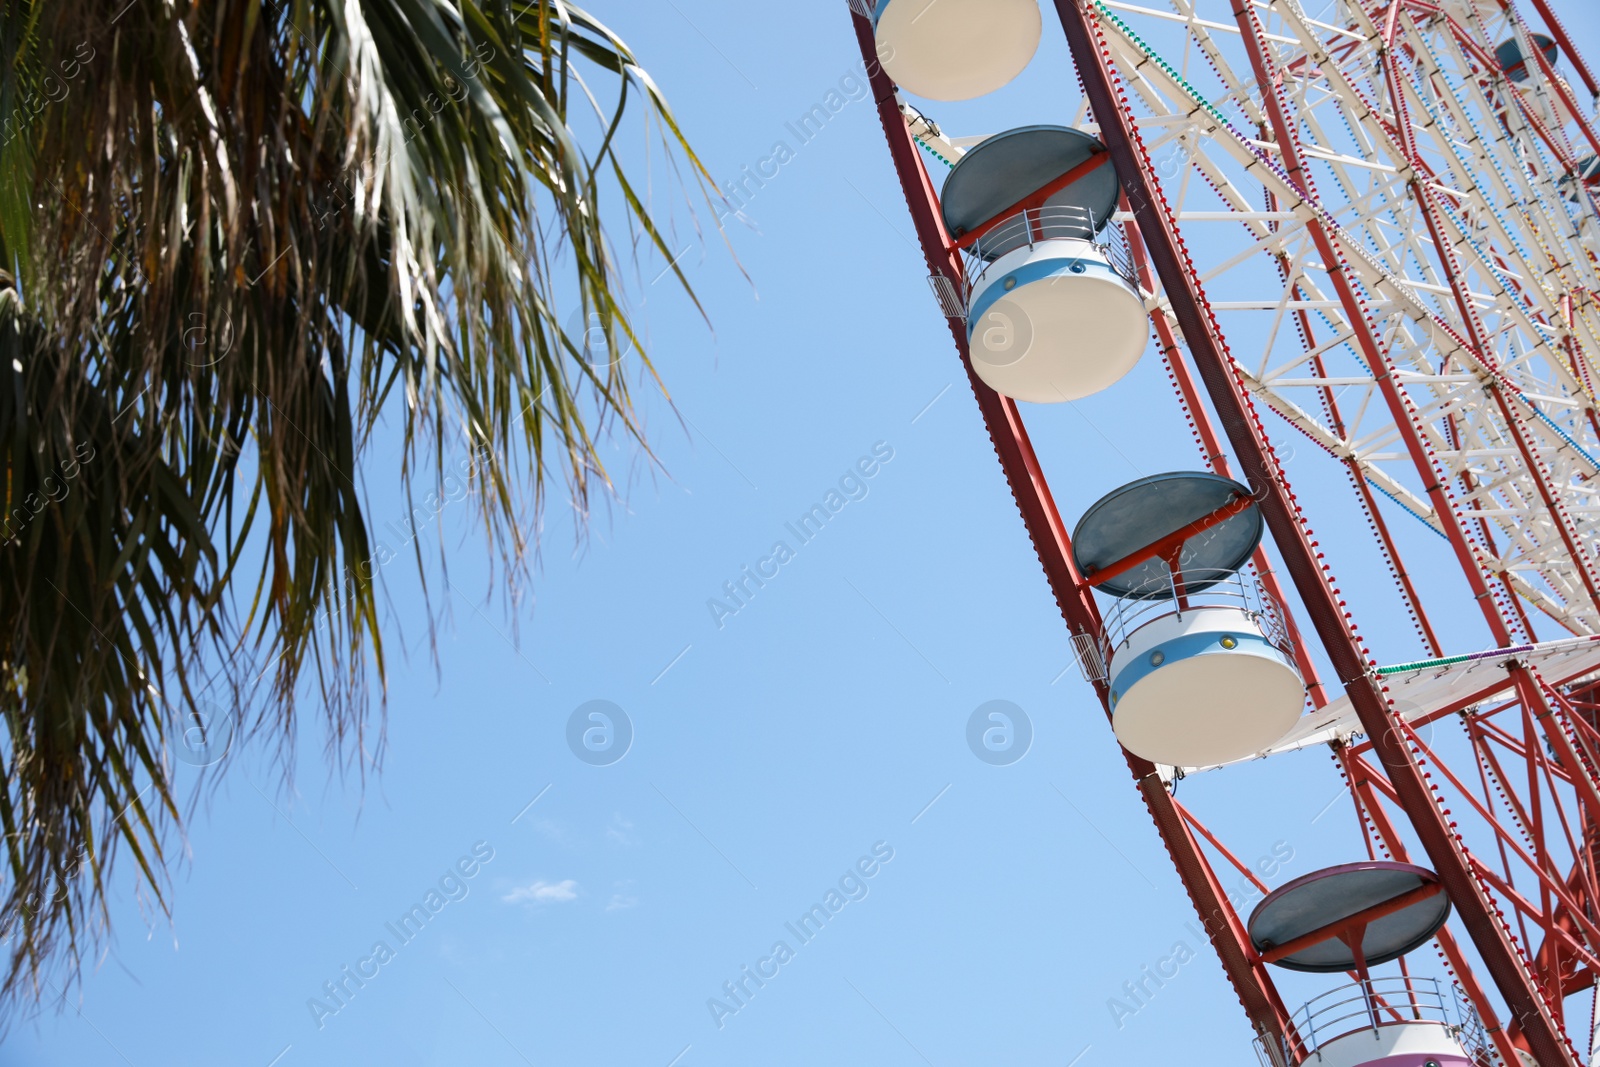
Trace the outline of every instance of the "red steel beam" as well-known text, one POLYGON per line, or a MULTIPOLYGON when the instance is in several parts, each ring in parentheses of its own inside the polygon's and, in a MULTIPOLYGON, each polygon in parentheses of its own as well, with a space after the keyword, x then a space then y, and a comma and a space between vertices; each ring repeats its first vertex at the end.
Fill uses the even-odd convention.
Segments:
MULTIPOLYGON (((1392 800, 1396 799, 1392 785, 1380 775, 1363 759, 1335 744, 1334 751, 1364 820, 1393 860, 1411 862, 1409 851, 1376 793, 1382 791, 1392 800)), ((1486 1032, 1505 1064, 1519 1064, 1517 1048, 1526 1044, 1520 1034, 1514 1037, 1500 1021, 1494 1006, 1472 970, 1459 943, 1447 925, 1439 931, 1435 939, 1448 965, 1468 999, 1475 1005, 1486 1032)))
MULTIPOLYGON (((1523 814, 1523 820, 1541 843, 1531 846, 1537 854, 1531 853, 1516 840, 1514 835, 1501 825, 1488 805, 1477 797, 1466 785, 1409 726, 1402 726, 1408 740, 1420 749, 1478 816, 1494 828, 1507 846, 1546 889, 1552 891, 1570 907, 1573 902, 1562 897, 1565 892, 1565 877, 1556 870, 1542 844, 1543 834, 1537 818, 1530 820, 1523 814)), ((1536 918, 1540 913, 1529 905, 1529 915, 1536 918)), ((1600 933, 1599 929, 1590 924, 1591 933, 1600 933)), ((1480 860, 1475 866, 1481 871, 1485 868, 1480 860)))
POLYGON ((1174 797, 1172 803, 1192 832, 1196 832, 1239 872, 1264 898, 1270 891, 1268 887, 1251 867, 1242 861, 1230 850, 1226 847, 1218 837, 1174 797))
MULTIPOLYGON (((1539 721, 1539 730, 1546 738, 1555 757, 1561 761, 1582 807, 1591 821, 1600 823, 1600 789, 1596 783, 1593 764, 1575 747, 1571 734, 1564 727, 1567 723, 1566 709, 1549 700, 1549 689, 1530 668, 1519 664, 1511 672, 1524 706, 1528 713, 1539 721)), ((1544 757, 1534 749, 1532 764, 1544 763, 1544 757)))
MULTIPOLYGON (((1242 923, 1186 825, 1153 764, 1124 750, 1125 758, 1174 866, 1256 1034, 1276 1058, 1287 1043, 1299 1041, 1266 966, 1255 959, 1242 923)), ((1065 621, 1073 632, 1099 638, 1102 622, 1090 588, 1072 562, 1069 538, 1015 404, 986 386, 972 369, 965 326, 953 318, 948 324, 1004 473, 1065 621)), ((962 278, 960 255, 943 226, 935 193, 900 111, 893 83, 874 60, 876 55, 871 22, 852 11, 853 23, 891 155, 929 270, 958 282, 962 278)), ((1092 683, 1106 715, 1110 718, 1109 689, 1103 679, 1092 683)))
MULTIPOLYGON (((1556 913, 1555 928, 1540 946, 1536 958, 1536 964, 1542 971, 1557 975, 1561 996, 1565 997, 1592 986, 1595 980, 1594 968, 1578 966, 1579 954, 1571 950, 1571 940, 1576 940, 1574 915, 1564 908, 1556 913)), ((1583 864, 1575 866, 1572 880, 1568 882, 1583 907, 1587 908, 1592 897, 1578 880, 1583 872, 1583 864)))
MULTIPOLYGON (((1164 200, 1094 17, 1076 0, 1054 0, 1087 97, 1173 311, 1224 430, 1252 485, 1266 487, 1259 503, 1275 543, 1320 640, 1419 839, 1487 969, 1543 1067, 1579 1066, 1560 1026, 1474 872, 1463 845, 1446 820, 1411 749, 1400 737, 1402 727, 1368 671, 1370 665, 1323 565, 1318 560, 1297 505, 1244 392, 1169 208, 1164 200)), ((1267 101, 1275 99, 1270 78, 1261 77, 1267 101)), ((1397 422, 1410 426, 1409 416, 1403 412, 1397 422)), ((1247 44, 1256 34, 1246 31, 1247 44)))
POLYGON ((1532 0, 1533 5, 1540 15, 1554 40, 1584 83, 1592 96, 1600 98, 1600 86, 1570 38, 1563 25, 1549 5, 1548 0, 1532 0))
MULTIPOLYGON (((1537 907, 1514 887, 1506 878, 1483 863, 1479 862, 1477 868, 1479 875, 1494 884, 1499 892, 1520 912, 1537 922, 1544 920, 1545 915, 1554 914, 1555 909, 1537 907)), ((1568 946, 1569 951, 1580 954, 1591 962, 1599 962, 1585 941, 1588 937, 1581 939, 1566 932, 1564 926, 1556 925, 1548 931, 1559 935, 1559 939, 1568 946)), ((1583 906, 1571 896, 1562 896, 1561 907, 1576 915, 1571 909, 1583 906)))

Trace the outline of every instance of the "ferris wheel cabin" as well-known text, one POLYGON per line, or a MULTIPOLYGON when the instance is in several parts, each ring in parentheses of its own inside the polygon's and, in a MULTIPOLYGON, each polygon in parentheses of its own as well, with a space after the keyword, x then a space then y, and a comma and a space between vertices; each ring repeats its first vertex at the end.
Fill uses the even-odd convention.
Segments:
MULTIPOLYGON (((1504 41, 1495 48, 1495 57, 1508 78, 1515 83, 1525 83, 1530 77, 1529 60, 1518 39, 1512 38, 1504 41)), ((1535 33, 1529 35, 1534 46, 1544 57, 1547 62, 1554 64, 1559 54, 1556 44, 1550 37, 1535 33)))
POLYGON ((1088 132, 1061 126, 1028 126, 988 137, 963 155, 948 176, 939 200, 946 229, 966 252, 968 288, 966 303, 970 357, 975 372, 991 388, 1012 399, 1041 403, 1069 402, 1106 389, 1132 370, 1146 347, 1150 327, 1128 254, 1109 225, 1120 193, 1105 147, 1088 132))
POLYGON ((1476 1013, 1464 1005, 1449 986, 1404 972, 1397 976, 1373 977, 1369 968, 1400 959, 1430 941, 1448 920, 1451 905, 1436 874, 1426 868, 1388 861, 1368 861, 1319 870, 1288 883, 1264 897, 1247 922, 1250 940, 1265 961, 1288 970, 1319 974, 1355 973, 1358 980, 1313 998, 1293 1014, 1281 1046, 1271 1049, 1257 1042, 1263 1063, 1323 1067, 1478 1067, 1483 1061, 1485 1037, 1476 1013))
POLYGON ((1305 692, 1279 608, 1252 577, 1242 572, 1263 536, 1263 519, 1246 486, 1207 472, 1176 472, 1142 479, 1113 491, 1086 511, 1072 536, 1074 560, 1092 585, 1117 602, 1106 614, 1103 639, 1115 734, 1126 749, 1156 763, 1179 767, 1207 767, 1255 755, 1279 740, 1295 725, 1305 705, 1305 692))
POLYGON ((905 90, 928 99, 947 101, 966 100, 988 94, 1011 82, 1030 63, 1042 36, 1042 19, 1037 0, 878 0, 873 17, 878 54, 888 75, 905 90))

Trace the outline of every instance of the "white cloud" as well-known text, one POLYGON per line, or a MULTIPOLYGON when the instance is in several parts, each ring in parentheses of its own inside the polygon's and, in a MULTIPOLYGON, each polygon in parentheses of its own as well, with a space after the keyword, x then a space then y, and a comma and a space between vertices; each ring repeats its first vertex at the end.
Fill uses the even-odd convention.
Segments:
POLYGON ((532 903, 537 904, 570 902, 577 898, 579 887, 575 880, 568 879, 560 882, 552 883, 540 880, 524 887, 518 887, 502 897, 503 902, 511 904, 522 903, 532 903))
POLYGON ((639 838, 632 833, 635 824, 618 813, 614 813, 612 820, 606 831, 607 838, 613 843, 624 846, 638 845, 639 838))
POLYGON ((613 894, 605 909, 606 913, 633 908, 639 903, 638 898, 630 892, 634 885, 633 880, 622 880, 613 885, 618 891, 613 894))

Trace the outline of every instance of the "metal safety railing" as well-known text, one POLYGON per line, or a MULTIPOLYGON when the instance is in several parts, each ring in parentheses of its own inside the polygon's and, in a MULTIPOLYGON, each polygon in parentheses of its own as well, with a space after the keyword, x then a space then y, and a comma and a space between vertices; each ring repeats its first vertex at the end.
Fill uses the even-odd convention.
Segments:
POLYGON ((1261 1067, 1280 1067, 1304 1063, 1323 1047, 1340 1038, 1402 1024, 1415 1023, 1437 1024, 1445 1028, 1474 1062, 1487 1065, 1493 1062, 1485 1031, 1474 1009, 1459 997, 1454 987, 1428 977, 1387 976, 1341 986, 1310 1000, 1291 1014, 1294 1036, 1275 1049, 1259 1036, 1254 1044, 1261 1067))
POLYGON ((1096 219, 1094 212, 1084 207, 1061 205, 1046 205, 1041 207, 1026 209, 1006 219, 984 234, 964 250, 965 272, 968 283, 967 296, 977 287, 984 274, 995 261, 1007 254, 1022 248, 1034 248, 1044 242, 1058 240, 1074 240, 1092 243, 1096 254, 1105 258, 1114 272, 1138 292, 1138 280, 1124 236, 1116 228, 1096 219))
POLYGON ((1102 639, 1104 656, 1109 663, 1117 649, 1135 631, 1159 619, 1174 616, 1181 619, 1186 612, 1223 607, 1239 610, 1248 615, 1271 645, 1287 656, 1293 656, 1293 645, 1281 606, 1261 585, 1252 571, 1234 571, 1196 568, 1183 570, 1177 575, 1163 567, 1163 573, 1131 589, 1120 597, 1103 619, 1102 639))
POLYGON ((1138 273, 1135 267, 1130 249, 1127 235, 1121 225, 1108 225, 1102 232, 1102 245, 1108 261, 1115 271, 1137 291, 1141 290, 1138 273))

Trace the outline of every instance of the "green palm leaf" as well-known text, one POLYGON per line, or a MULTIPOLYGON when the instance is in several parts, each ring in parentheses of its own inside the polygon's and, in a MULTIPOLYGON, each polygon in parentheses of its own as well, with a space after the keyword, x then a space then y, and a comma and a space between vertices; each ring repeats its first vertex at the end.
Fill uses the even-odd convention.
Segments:
POLYGON ((214 708, 287 741, 309 689, 326 719, 335 754, 358 759, 370 728, 368 672, 383 677, 373 552, 358 464, 380 411, 403 425, 406 494, 443 493, 467 453, 489 542, 513 582, 524 577, 529 548, 521 528, 556 476, 583 513, 594 485, 609 483, 595 443, 618 431, 643 443, 623 365, 592 366, 566 322, 598 323, 610 352, 639 343, 601 216, 627 228, 630 246, 675 255, 617 149, 626 116, 639 114, 691 187, 709 183, 658 89, 614 32, 562 0, 139 0, 127 7, 70 0, 0 0, 0 168, 0 452, 0 708, 6 727, 0 813, 8 875, 0 915, 12 954, 0 996, 34 997, 74 978, 81 955, 108 930, 103 887, 120 848, 159 900, 179 809, 172 784, 172 731, 195 727, 214 708))

